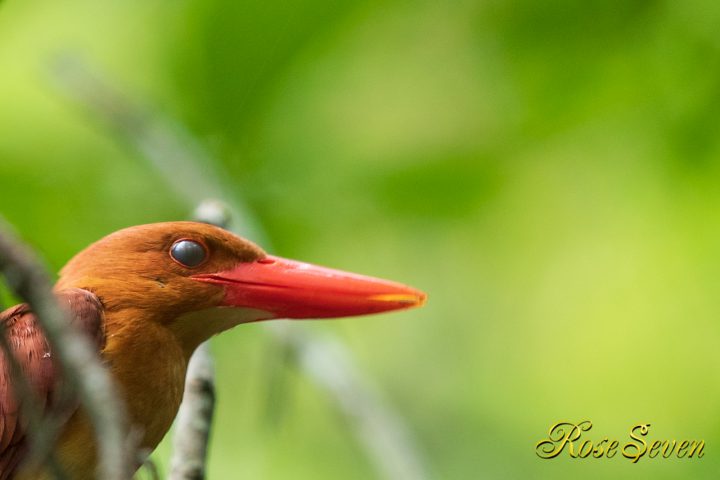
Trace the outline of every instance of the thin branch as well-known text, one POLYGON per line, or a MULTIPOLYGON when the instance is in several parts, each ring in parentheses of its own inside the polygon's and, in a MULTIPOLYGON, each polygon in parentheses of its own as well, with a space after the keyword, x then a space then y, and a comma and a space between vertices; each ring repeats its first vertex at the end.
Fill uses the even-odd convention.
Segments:
POLYGON ((333 335, 311 335, 309 330, 296 330, 289 328, 287 324, 276 324, 272 326, 276 339, 284 344, 294 352, 301 370, 316 384, 328 391, 353 428, 354 432, 382 478, 416 480, 428 478, 428 475, 415 447, 413 439, 401 418, 383 399, 372 383, 355 362, 346 346, 333 335))
POLYGON ((202 480, 206 478, 206 463, 210 430, 211 430, 215 401, 214 371, 208 343, 204 342, 194 353, 189 363, 183 400, 176 421, 176 429, 173 441, 173 454, 171 462, 169 480, 202 480))
MULTIPOLYGON (((75 58, 64 57, 55 67, 54 78, 65 94, 102 122, 114 139, 135 151, 160 173, 161 178, 178 193, 178 198, 188 201, 191 207, 206 198, 218 198, 228 204, 244 235, 270 249, 270 243, 248 208, 224 181, 230 177, 219 172, 220 166, 193 136, 177 122, 137 106, 116 91, 75 58)), ((322 338, 300 324, 289 325, 285 322, 267 322, 266 328, 273 338, 292 351, 292 357, 298 358, 301 372, 327 393, 333 404, 352 427, 356 437, 382 478, 394 480, 421 480, 429 477, 424 462, 401 416, 390 407, 374 389, 352 359, 353 355, 344 345, 329 334, 322 338)))
MULTIPOLYGON (((206 476, 206 468, 209 438, 213 420, 215 401, 215 377, 212 358, 208 342, 205 342, 196 349, 189 362, 183 398, 176 421, 173 443, 173 455, 171 461, 169 480, 204 480, 206 476)), ((222 203, 214 201, 204 201, 197 207, 193 216, 198 221, 224 227, 229 223, 229 213, 222 203)))
POLYGON ((73 328, 64 310, 58 306, 57 301, 52 292, 52 284, 46 271, 30 250, 22 244, 4 220, 0 219, 0 269, 4 274, 11 290, 30 305, 35 313, 52 348, 54 356, 63 367, 64 379, 71 390, 78 392, 79 400, 90 418, 94 427, 98 444, 98 471, 101 478, 109 480, 128 480, 131 476, 132 466, 127 453, 124 408, 115 392, 115 388, 109 374, 87 339, 73 328))
POLYGON ((158 468, 154 461, 150 458, 146 458, 143 464, 143 467, 147 473, 151 480, 160 480, 161 476, 158 468))

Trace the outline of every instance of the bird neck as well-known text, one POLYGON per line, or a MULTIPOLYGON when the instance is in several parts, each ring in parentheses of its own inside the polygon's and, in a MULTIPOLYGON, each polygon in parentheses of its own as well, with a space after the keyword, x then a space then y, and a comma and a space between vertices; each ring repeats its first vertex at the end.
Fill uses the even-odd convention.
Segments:
POLYGON ((173 333, 164 325, 147 317, 146 313, 126 309, 106 315, 107 341, 103 355, 125 400, 128 414, 134 428, 141 429, 141 447, 154 449, 170 427, 182 400, 186 370, 190 352, 186 351, 173 333))

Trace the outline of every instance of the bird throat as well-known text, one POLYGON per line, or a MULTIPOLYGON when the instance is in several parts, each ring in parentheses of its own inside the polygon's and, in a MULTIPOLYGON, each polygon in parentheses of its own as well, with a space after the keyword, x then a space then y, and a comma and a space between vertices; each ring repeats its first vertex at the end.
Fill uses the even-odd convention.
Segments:
POLYGON ((107 315, 107 342, 103 355, 120 387, 124 392, 129 414, 133 421, 144 426, 144 447, 154 448, 168 430, 177 412, 182 398, 187 367, 191 355, 198 346, 213 335, 240 324, 272 318, 272 314, 260 310, 241 308, 215 307, 182 314, 173 319, 154 319, 144 318, 140 321, 133 317, 142 313, 128 310, 107 315))
POLYGON ((200 344, 212 336, 244 323, 250 323, 275 318, 274 314, 263 310, 239 307, 215 307, 182 314, 175 319, 169 327, 180 343, 188 359, 191 354, 200 344))
POLYGON ((142 426, 142 448, 155 448, 170 427, 181 402, 189 357, 173 334, 164 326, 154 322, 147 322, 140 328, 141 322, 126 322, 126 328, 118 329, 108 329, 107 342, 103 355, 119 388, 123 391, 127 409, 131 420, 137 427, 142 426))

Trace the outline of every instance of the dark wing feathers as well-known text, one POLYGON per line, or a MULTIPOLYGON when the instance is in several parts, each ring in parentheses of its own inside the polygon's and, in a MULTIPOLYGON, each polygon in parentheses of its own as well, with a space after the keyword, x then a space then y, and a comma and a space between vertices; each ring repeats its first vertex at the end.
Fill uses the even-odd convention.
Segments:
MULTIPOLYGON (((45 411, 51 406, 59 377, 59 368, 55 363, 49 346, 35 316, 27 304, 21 304, 0 313, 0 324, 4 326, 5 334, 17 360, 30 385, 36 393, 36 404, 45 411)), ((26 439, 27 420, 20 414, 22 399, 17 398, 12 387, 12 374, 5 353, 0 351, 0 480, 11 479, 27 448, 26 439)), ((76 289, 68 289, 57 293, 58 300, 71 314, 71 321, 79 330, 87 334, 100 351, 103 347, 105 339, 102 306, 96 296, 86 290, 76 289)))

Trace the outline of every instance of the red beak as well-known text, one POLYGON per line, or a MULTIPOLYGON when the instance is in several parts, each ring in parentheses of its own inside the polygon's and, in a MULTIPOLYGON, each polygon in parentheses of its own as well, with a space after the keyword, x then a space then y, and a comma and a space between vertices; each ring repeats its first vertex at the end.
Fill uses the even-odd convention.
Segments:
POLYGON ((257 261, 238 264, 234 269, 217 273, 196 275, 192 277, 196 280, 223 285, 226 292, 223 306, 252 308, 269 312, 276 318, 324 318, 362 315, 421 306, 426 301, 426 295, 422 292, 398 283, 322 267, 272 256, 268 256, 257 261))

